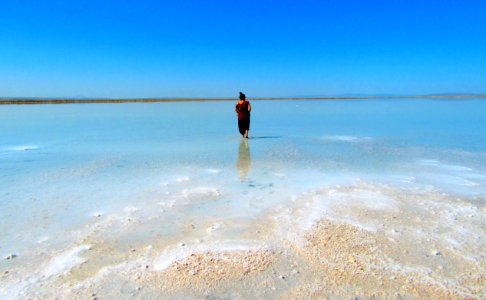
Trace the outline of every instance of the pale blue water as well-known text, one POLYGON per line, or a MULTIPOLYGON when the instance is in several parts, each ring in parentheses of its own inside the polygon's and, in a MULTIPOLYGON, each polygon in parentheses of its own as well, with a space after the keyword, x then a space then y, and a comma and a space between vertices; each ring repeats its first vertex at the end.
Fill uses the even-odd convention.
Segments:
MULTIPOLYGON (((64 247, 78 238, 71 233, 93 222, 93 214, 100 212, 104 215, 116 214, 127 208, 147 209, 147 216, 158 202, 189 201, 182 207, 164 218, 172 226, 158 226, 156 231, 167 236, 175 233, 186 218, 223 217, 253 218, 282 204, 289 198, 314 188, 339 184, 344 185, 357 180, 426 191, 437 191, 461 197, 475 205, 484 206, 486 197, 486 100, 436 100, 414 99, 410 100, 309 101, 252 101, 251 139, 246 144, 239 136, 233 102, 118 104, 99 104, 0 106, 0 254, 18 253, 19 258, 31 255, 40 244, 47 251, 64 247), (212 198, 213 193, 221 193, 216 201, 205 201, 212 198)), ((8 266, 3 260, 2 270, 8 266)))

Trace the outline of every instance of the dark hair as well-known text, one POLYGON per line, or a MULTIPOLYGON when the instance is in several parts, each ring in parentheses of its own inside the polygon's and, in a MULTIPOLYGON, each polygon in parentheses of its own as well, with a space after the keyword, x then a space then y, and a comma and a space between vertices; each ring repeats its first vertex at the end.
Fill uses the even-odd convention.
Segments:
POLYGON ((241 100, 245 100, 246 98, 245 94, 241 92, 239 94, 239 99, 241 100))

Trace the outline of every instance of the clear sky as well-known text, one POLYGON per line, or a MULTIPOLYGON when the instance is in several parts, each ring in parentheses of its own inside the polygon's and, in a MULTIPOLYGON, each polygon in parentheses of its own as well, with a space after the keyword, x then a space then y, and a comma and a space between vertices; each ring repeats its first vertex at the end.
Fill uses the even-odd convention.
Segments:
POLYGON ((236 97, 242 90, 249 96, 282 96, 356 94, 418 94, 459 92, 486 93, 486 0, 436 0, 370 1, 366 0, 276 1, 231 0, 219 1, 142 1, 106 0, 48 1, 0 0, 0 96, 58 97, 236 97))

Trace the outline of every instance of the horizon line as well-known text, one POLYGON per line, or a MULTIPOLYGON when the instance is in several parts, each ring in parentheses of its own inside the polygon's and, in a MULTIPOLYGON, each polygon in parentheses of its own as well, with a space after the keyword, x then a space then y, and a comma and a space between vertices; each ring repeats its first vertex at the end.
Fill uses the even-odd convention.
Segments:
MULTIPOLYGON (((145 103, 168 102, 205 102, 228 101, 236 101, 237 97, 144 97, 122 98, 82 97, 84 98, 68 97, 0 97, 0 105, 57 104, 73 104, 77 103, 82 104, 121 103, 145 103)), ((473 99, 477 98, 482 99, 486 99, 486 94, 430 94, 426 95, 380 95, 346 96, 331 96, 309 97, 249 97, 249 100, 263 101, 266 100, 360 100, 383 99, 473 99)))

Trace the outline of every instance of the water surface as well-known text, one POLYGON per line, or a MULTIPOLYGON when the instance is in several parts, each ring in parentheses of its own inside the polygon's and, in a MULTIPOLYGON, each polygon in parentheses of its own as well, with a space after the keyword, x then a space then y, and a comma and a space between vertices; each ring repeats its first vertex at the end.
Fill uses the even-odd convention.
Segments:
MULTIPOLYGON (((44 265, 42 253, 53 253, 80 243, 91 231, 93 225, 113 218, 126 217, 140 222, 136 229, 111 229, 102 237, 121 247, 158 242, 168 246, 191 238, 204 241, 248 240, 248 229, 256 221, 280 212, 297 198, 311 191, 328 187, 354 185, 359 182, 424 193, 434 192, 452 195, 480 208, 485 206, 486 191, 486 100, 442 100, 412 99, 405 100, 301 101, 252 101, 251 138, 243 141, 239 136, 233 102, 40 105, 26 106, 0 106, 0 253, 4 256, 15 252, 17 259, 0 261, 0 270, 44 265), (204 233, 188 233, 187 226, 204 226, 204 233)), ((372 195, 374 202, 387 201, 372 195)))

